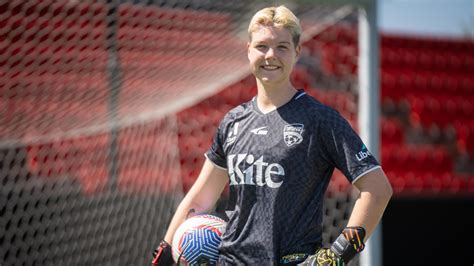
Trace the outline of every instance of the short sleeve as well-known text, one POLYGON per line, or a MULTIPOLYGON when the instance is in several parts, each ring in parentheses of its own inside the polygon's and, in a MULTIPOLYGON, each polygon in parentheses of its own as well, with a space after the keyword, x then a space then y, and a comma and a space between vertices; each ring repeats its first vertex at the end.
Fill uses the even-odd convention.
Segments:
POLYGON ((333 111, 328 114, 328 115, 320 125, 320 134, 323 150, 323 154, 327 161, 342 172, 351 183, 355 182, 360 177, 370 171, 380 167, 378 162, 367 148, 358 135, 352 128, 348 122, 337 112, 333 111))
POLYGON ((213 163, 217 166, 221 168, 227 169, 227 167, 226 156, 225 156, 223 144, 225 140, 225 125, 224 120, 223 120, 218 127, 214 136, 213 141, 210 148, 209 149, 205 154, 206 158, 207 158, 213 163))

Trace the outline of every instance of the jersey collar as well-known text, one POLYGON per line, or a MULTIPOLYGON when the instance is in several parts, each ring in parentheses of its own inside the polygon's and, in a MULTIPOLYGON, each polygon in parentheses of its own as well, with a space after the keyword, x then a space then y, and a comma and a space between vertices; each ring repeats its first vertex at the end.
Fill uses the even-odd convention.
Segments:
MULTIPOLYGON (((269 114, 275 111, 280 109, 296 100, 297 100, 307 93, 303 89, 299 89, 288 102, 279 107, 272 111, 266 114, 269 114)), ((254 96, 251 101, 252 101, 252 106, 254 110, 260 114, 265 115, 258 107, 256 100, 256 97, 258 96, 254 96)))

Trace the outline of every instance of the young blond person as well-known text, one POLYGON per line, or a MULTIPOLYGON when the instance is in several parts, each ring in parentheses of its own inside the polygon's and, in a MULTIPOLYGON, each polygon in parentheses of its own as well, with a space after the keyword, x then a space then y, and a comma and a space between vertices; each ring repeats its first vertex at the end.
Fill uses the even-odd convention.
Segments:
POLYGON ((255 14, 248 27, 249 39, 247 47, 250 66, 257 83, 257 95, 250 101, 242 104, 229 111, 219 125, 211 147, 205 155, 206 160, 195 183, 179 205, 162 242, 155 252, 154 265, 172 265, 170 242, 177 228, 187 217, 189 213, 208 213, 212 211, 225 186, 229 185, 229 200, 226 212, 229 219, 219 250, 219 265, 343 265, 364 248, 364 243, 379 222, 392 194, 391 186, 380 166, 348 123, 334 110, 322 104, 301 90, 297 90, 290 81, 290 75, 301 51, 300 39, 301 29, 298 18, 286 6, 264 8, 255 14), (330 248, 322 248, 323 198, 334 168, 338 168, 360 192, 346 227, 330 248))

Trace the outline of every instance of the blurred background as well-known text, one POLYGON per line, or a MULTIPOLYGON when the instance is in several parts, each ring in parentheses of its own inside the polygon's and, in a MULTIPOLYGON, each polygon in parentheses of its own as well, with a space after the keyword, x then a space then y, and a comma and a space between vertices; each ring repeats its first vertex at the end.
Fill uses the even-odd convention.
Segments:
MULTIPOLYGON (((56 0, 0 1, 0 265, 110 265, 115 264, 144 265, 149 263, 152 251, 162 238, 177 205, 197 176, 220 119, 234 106, 251 99, 256 93, 255 81, 249 71, 246 54, 247 28, 250 17, 257 10, 268 5, 285 4, 301 18, 303 29, 303 53, 292 75, 293 83, 320 101, 338 110, 357 131, 359 89, 358 84, 358 12, 361 1, 317 1, 107 0, 97 1, 56 0)), ((379 29, 380 144, 380 161, 392 184, 395 194, 384 215, 382 231, 383 265, 469 265, 474 262, 467 232, 473 224, 469 218, 474 206, 474 0, 381 0, 376 2, 379 29)), ((354 200, 354 193, 341 173, 336 170, 326 195, 324 240, 331 243, 346 223, 354 200)), ((221 212, 225 209, 226 191, 215 210, 221 212)))
POLYGON ((440 0, 378 0, 379 27, 381 32, 386 33, 395 33, 407 35, 448 37, 473 39, 474 31, 474 2, 471 0, 454 0, 450 1, 440 0))
MULTIPOLYGON (((419 147, 424 143, 429 146, 446 148, 452 164, 447 170, 460 178, 461 182, 466 181, 471 182, 467 194, 461 193, 462 189, 454 189, 456 180, 438 179, 443 171, 434 170, 439 163, 420 160, 413 164, 413 168, 420 169, 424 165, 438 177, 426 182, 431 184, 447 182, 452 184, 436 193, 432 190, 421 189, 408 196, 397 192, 384 217, 382 230, 384 265, 458 265, 469 264, 474 261, 474 257, 467 248, 470 244, 465 240, 466 230, 474 224, 464 215, 474 210, 472 182, 473 178, 473 152, 472 143, 474 115, 471 110, 473 102, 473 79, 474 1, 470 0, 445 1, 441 0, 417 0, 413 1, 401 0, 383 0, 378 2, 379 27, 381 36, 381 87, 384 107, 389 99, 401 98, 408 113, 408 127, 404 126, 405 142, 396 152, 401 152, 407 144, 419 147), (387 61, 392 51, 390 47, 401 48, 400 59, 408 61, 397 65, 408 75, 395 76, 399 83, 399 92, 395 92, 386 82, 390 83, 387 73, 393 65, 387 61), (400 39, 413 40, 422 39, 424 44, 419 43, 409 47, 397 44, 387 45, 390 36, 396 36, 400 39), (461 85, 463 79, 471 81, 464 85, 469 93, 464 94, 450 79, 461 85), (452 67, 457 53, 464 62, 472 62, 466 64, 460 63, 460 68, 452 67), (405 256, 400 249, 403 245, 403 250, 417 250, 411 255, 405 256), (461 256, 456 258, 442 255, 451 252, 457 252, 461 256), (464 43, 467 49, 455 48, 456 43, 464 43), (429 64, 420 64, 425 56, 430 57, 429 64), (453 113, 449 111, 455 104, 460 111, 453 113), (425 76, 432 81, 422 85, 425 76), (394 97, 390 91, 402 94, 394 97), (437 46, 445 41, 446 47, 437 46), (442 115, 446 117, 443 123, 442 115)), ((414 180, 412 175, 405 171, 404 181, 414 180)), ((389 174, 395 188, 399 187, 393 181, 394 176, 389 174)), ((382 155, 386 148, 382 146, 382 155)), ((382 142, 384 146, 388 143, 382 142)))

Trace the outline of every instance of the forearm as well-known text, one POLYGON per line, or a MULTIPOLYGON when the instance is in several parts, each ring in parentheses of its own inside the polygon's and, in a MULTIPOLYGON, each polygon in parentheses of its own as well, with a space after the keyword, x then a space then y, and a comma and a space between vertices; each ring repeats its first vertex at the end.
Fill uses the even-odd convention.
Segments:
POLYGON ((355 203, 353 210, 349 219, 347 226, 359 226, 365 228, 366 234, 365 239, 368 239, 379 222, 383 214, 391 196, 391 192, 381 193, 371 193, 366 191, 362 191, 359 196, 355 203))
POLYGON ((174 215, 166 233, 164 240, 171 244, 175 230, 186 220, 190 211, 196 214, 209 213, 215 205, 227 183, 227 172, 224 170, 216 167, 208 160, 206 160, 199 176, 187 194, 179 205, 174 215))
POLYGON ((187 194, 186 196, 179 205, 172 219, 165 235, 164 240, 171 244, 174 233, 177 229, 186 219, 190 213, 190 212, 198 214, 201 213, 206 213, 210 211, 210 208, 201 206, 193 200, 192 194, 187 194))
POLYGON ((365 228, 365 241, 371 235, 379 222, 384 212, 393 193, 393 191, 388 179, 382 169, 378 168, 368 173, 356 181, 354 185, 360 192, 355 204, 348 222, 347 226, 359 226, 365 228))

